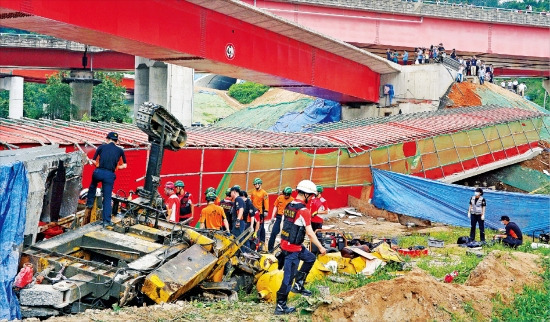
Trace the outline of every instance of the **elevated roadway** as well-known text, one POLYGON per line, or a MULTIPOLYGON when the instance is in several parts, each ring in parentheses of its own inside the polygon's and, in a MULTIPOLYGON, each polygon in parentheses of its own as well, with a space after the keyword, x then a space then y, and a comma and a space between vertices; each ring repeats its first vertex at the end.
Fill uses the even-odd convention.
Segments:
POLYGON ((448 52, 455 47, 459 55, 466 56, 476 55, 484 61, 502 69, 506 75, 513 75, 512 70, 517 70, 517 75, 548 75, 550 54, 550 15, 530 12, 518 12, 493 8, 443 5, 434 3, 408 2, 397 0, 246 0, 246 2, 311 29, 383 56, 387 48, 411 51, 416 47, 427 47, 443 43, 448 52))
POLYGON ((114 1, 59 0, 1 0, 0 5, 0 25, 36 32, 164 62, 265 84, 311 95, 343 102, 379 102, 380 74, 398 72, 400 67, 366 51, 300 26, 242 2, 233 0, 145 1, 120 0, 114 1))

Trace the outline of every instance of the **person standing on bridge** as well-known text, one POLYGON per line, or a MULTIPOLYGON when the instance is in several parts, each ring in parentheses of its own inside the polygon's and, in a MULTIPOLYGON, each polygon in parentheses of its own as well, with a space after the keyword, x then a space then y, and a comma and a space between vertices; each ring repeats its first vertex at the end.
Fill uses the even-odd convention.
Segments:
POLYGON ((85 213, 85 221, 88 222, 95 199, 96 191, 98 183, 102 182, 103 196, 103 213, 102 211, 103 226, 111 226, 111 215, 112 207, 111 202, 113 186, 116 178, 115 171, 126 168, 127 166, 125 155, 123 149, 116 145, 119 139, 117 132, 109 132, 106 137, 107 142, 99 147, 96 151, 92 159, 88 159, 88 163, 93 164, 97 167, 93 173, 91 183, 89 187, 85 213), (118 164, 122 158, 122 164, 118 164), (99 157, 99 161, 95 160, 99 157))
POLYGON ((475 193, 470 200, 468 212, 468 216, 471 220, 470 240, 473 241, 475 240, 476 230, 476 224, 479 224, 480 234, 480 239, 483 244, 485 241, 485 236, 484 225, 486 206, 486 201, 483 195, 483 190, 479 187, 475 189, 475 193))
POLYGON ((284 211, 283 228, 281 234, 281 247, 284 259, 284 274, 282 283, 277 293, 277 302, 274 315, 288 314, 294 312, 296 308, 287 306, 288 292, 299 293, 305 296, 311 295, 311 292, 305 288, 305 281, 316 259, 315 255, 305 248, 303 243, 307 234, 311 243, 318 247, 320 254, 325 254, 326 250, 317 238, 311 226, 311 214, 307 207, 307 203, 317 192, 317 187, 311 180, 302 180, 298 184, 296 189, 298 193, 296 199, 287 205, 284 211), (297 269, 301 260, 302 264, 299 270, 297 269), (290 288, 294 279, 294 287, 290 288))
POLYGON ((405 50, 404 49, 402 56, 403 65, 408 65, 408 61, 409 55, 407 51, 405 50))

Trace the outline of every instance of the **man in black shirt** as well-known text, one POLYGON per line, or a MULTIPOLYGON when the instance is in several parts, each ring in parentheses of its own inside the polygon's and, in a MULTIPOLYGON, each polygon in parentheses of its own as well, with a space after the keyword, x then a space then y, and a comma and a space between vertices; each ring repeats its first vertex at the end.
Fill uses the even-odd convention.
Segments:
POLYGON ((108 142, 100 146, 96 151, 92 159, 88 159, 89 163, 93 164, 97 167, 94 171, 92 177, 92 181, 89 187, 86 208, 87 206, 86 213, 89 214, 95 200, 96 190, 98 183, 101 182, 103 190, 103 212, 102 217, 104 226, 111 225, 111 210, 112 212, 111 198, 114 182, 116 178, 115 171, 117 169, 124 169, 127 167, 125 155, 123 149, 117 146, 118 134, 114 132, 109 132, 106 138, 108 142), (119 165, 117 164, 122 157, 123 164, 119 165), (96 160, 99 155, 99 161, 96 160))
POLYGON ((505 229, 506 233, 501 235, 495 235, 495 237, 503 238, 502 243, 510 247, 515 248, 522 244, 522 233, 518 225, 514 222, 510 222, 510 218, 507 216, 501 216, 500 222, 505 225, 505 229))

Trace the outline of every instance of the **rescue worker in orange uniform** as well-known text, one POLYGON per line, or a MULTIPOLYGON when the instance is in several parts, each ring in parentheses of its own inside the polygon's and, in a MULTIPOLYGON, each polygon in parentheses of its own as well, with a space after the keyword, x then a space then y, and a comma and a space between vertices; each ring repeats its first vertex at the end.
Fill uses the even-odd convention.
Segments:
POLYGON ((206 195, 206 199, 208 203, 206 207, 202 209, 199 221, 201 230, 205 228, 210 229, 220 230, 223 226, 229 234, 230 231, 228 222, 223 208, 219 206, 214 204, 216 197, 215 193, 209 191, 206 195))
POLYGON ((291 291, 294 293, 299 293, 305 296, 311 295, 311 292, 304 287, 305 281, 317 257, 303 246, 306 234, 308 236, 311 243, 318 247, 320 254, 326 254, 326 250, 317 238, 311 226, 311 214, 307 206, 312 197, 316 195, 317 191, 316 185, 311 180, 301 180, 296 189, 298 193, 296 199, 287 205, 284 211, 283 227, 281 233, 281 244, 282 256, 284 261, 283 268, 284 274, 281 286, 277 293, 277 302, 274 314, 279 315, 295 312, 295 308, 287 306, 288 293, 291 291), (297 269, 301 260, 302 264, 299 270, 297 269))
POLYGON ((265 228, 264 226, 265 220, 268 216, 269 212, 269 201, 268 194, 262 187, 262 180, 259 178, 255 178, 253 182, 255 188, 250 194, 250 198, 254 206, 259 212, 259 224, 258 237, 261 244, 261 249, 265 243, 265 228))
POLYGON ((273 252, 276 238, 279 233, 281 229, 281 224, 284 210, 288 204, 295 199, 291 196, 292 188, 287 186, 284 189, 282 194, 278 196, 274 204, 272 215, 272 222, 274 219, 274 223, 271 230, 271 234, 268 243, 268 252, 271 253, 273 252))
POLYGON ((211 187, 208 187, 205 192, 205 196, 210 192, 214 193, 216 196, 216 200, 215 198, 214 204, 219 206, 220 205, 220 201, 219 197, 217 197, 215 188, 211 187))

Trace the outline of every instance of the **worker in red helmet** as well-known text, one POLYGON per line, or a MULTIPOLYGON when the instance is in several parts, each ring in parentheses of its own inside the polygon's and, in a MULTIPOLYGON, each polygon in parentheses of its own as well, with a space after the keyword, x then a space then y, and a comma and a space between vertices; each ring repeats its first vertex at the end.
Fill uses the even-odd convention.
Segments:
POLYGON ((168 221, 176 223, 180 221, 180 200, 175 191, 175 186, 173 182, 170 181, 165 184, 164 189, 165 195, 169 197, 166 199, 167 217, 168 221))

